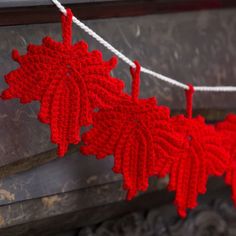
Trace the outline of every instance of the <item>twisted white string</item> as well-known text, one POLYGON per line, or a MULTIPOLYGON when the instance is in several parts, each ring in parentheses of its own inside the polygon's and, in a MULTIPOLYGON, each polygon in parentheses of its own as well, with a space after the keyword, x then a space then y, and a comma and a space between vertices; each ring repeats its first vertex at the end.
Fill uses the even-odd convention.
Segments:
MULTIPOLYGON (((73 16, 72 21, 78 26, 101 44, 127 64, 135 69, 135 65, 132 60, 131 60, 126 56, 115 48, 95 32, 83 23, 80 20, 73 16)), ((188 85, 177 81, 171 78, 151 70, 144 67, 141 67, 141 72, 148 74, 168 83, 186 90, 189 89, 188 85)), ((195 91, 220 92, 236 92, 236 86, 193 86, 195 91)), ((66 15, 66 10, 64 6, 57 0, 51 0, 64 15, 66 15)))

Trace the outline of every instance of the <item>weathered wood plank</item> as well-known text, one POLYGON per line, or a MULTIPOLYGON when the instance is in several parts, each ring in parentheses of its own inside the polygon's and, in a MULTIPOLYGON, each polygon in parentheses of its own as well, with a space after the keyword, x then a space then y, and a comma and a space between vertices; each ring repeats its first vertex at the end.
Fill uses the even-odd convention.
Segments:
POLYGON ((76 152, 72 154, 68 154, 65 158, 52 161, 45 165, 39 166, 28 171, 0 179, 0 206, 2 205, 11 204, 25 200, 28 200, 45 196, 53 195, 58 193, 65 192, 91 187, 97 185, 105 184, 121 180, 121 175, 116 175, 112 172, 113 162, 113 158, 109 157, 100 161, 93 157, 86 157, 76 152))
MULTIPOLYGON (((49 0, 1 0, 0 3, 0 8, 13 7, 17 7, 34 6, 51 5, 52 5, 52 2, 49 0)), ((63 4, 70 4, 87 3, 101 2, 114 1, 120 1, 118 0, 61 0, 59 1, 63 4)))
MULTIPOLYGON (((4 206, 0 207, 0 234, 6 236, 22 236, 26 235, 39 236, 43 235, 45 236, 54 235, 65 230, 96 224, 113 217, 117 217, 129 212, 145 210, 170 204, 171 212, 173 213, 171 223, 179 220, 174 207, 172 204, 173 198, 173 194, 163 190, 153 192, 153 191, 139 196, 131 201, 123 201, 124 194, 123 193, 120 182, 107 184, 51 196, 49 197, 35 199, 16 203, 9 206, 4 206)), ((208 193, 199 198, 200 203, 208 204, 214 200, 219 199, 227 199, 229 202, 230 196, 229 190, 219 178, 213 178, 209 181, 208 188, 208 193)), ((169 216, 168 211, 163 211, 162 215, 169 216)))
MULTIPOLYGON (((71 8, 76 16, 79 16, 80 19, 92 19, 116 17, 135 16, 160 13, 174 12, 191 11, 207 9, 231 8, 236 6, 235 0, 167 0, 169 1, 163 0, 162 1, 156 0, 139 0, 125 1, 127 0, 116 1, 82 1, 76 4, 67 4, 66 6, 71 8)), ((59 13, 58 9, 54 6, 43 5, 41 6, 10 7, 2 8, 0 6, 0 25, 11 25, 40 23, 57 22, 59 21, 59 13)))
MULTIPOLYGON (((131 58, 139 60, 142 65, 152 68, 159 72, 170 76, 180 81, 197 85, 235 85, 236 69, 236 26, 235 9, 221 10, 185 13, 156 15, 142 17, 124 18, 95 21, 91 20, 86 22, 88 25, 131 58)), ((39 108, 38 102, 22 105, 16 100, 0 102, 0 172, 8 174, 28 168, 37 164, 41 154, 52 153, 45 158, 49 160, 56 158, 55 152, 51 152, 56 147, 50 143, 49 127, 37 121, 37 115, 39 108), (18 163, 17 167, 12 163, 18 163)), ((0 92, 7 87, 2 76, 18 66, 10 58, 11 48, 18 48, 21 53, 25 53, 26 46, 29 42, 40 44, 42 37, 48 34, 56 40, 61 40, 60 24, 47 24, 42 25, 36 25, 5 27, 0 27, 0 63, 1 67, 0 74, 0 92)), ((194 97, 194 107, 195 113, 199 111, 212 120, 222 119, 225 113, 236 110, 235 102, 236 98, 236 93, 200 93, 196 93, 194 97)), ((182 90, 172 87, 152 77, 142 75, 141 88, 141 97, 157 96, 160 105, 169 105, 173 112, 183 111, 185 102, 184 94, 182 90)), ((113 55, 83 32, 74 27, 74 42, 82 38, 89 42, 90 50, 95 48, 103 50, 105 60, 113 55)), ((127 85, 126 91, 130 91, 130 81, 129 68, 120 61, 118 68, 114 71, 114 75, 123 79, 127 85)), ((44 158, 40 161, 45 162, 44 158)))
MULTIPOLYGON (((50 1, 52 0, 1 0, 0 4, 0 8, 13 7, 22 7, 35 6, 52 5, 54 4, 50 1)), ((86 3, 103 2, 111 2, 120 1, 118 0, 60 0, 60 3, 65 4, 71 4, 86 3)))

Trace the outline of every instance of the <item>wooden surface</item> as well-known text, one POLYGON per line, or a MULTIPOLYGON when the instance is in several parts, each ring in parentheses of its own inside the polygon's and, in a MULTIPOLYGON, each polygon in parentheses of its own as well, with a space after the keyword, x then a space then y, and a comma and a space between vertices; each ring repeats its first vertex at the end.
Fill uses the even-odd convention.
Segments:
MULTIPOLYGON (((81 226, 87 223, 81 219, 94 215, 91 219, 91 223, 97 223, 101 214, 95 214, 95 208, 110 210, 104 211, 104 218, 131 210, 137 207, 138 203, 130 203, 133 208, 127 203, 123 203, 124 194, 121 188, 121 176, 112 174, 111 169, 113 162, 112 157, 99 161, 92 157, 85 157, 78 153, 78 147, 72 147, 69 154, 63 159, 56 159, 55 146, 50 143, 49 127, 36 119, 40 104, 36 102, 25 105, 21 105, 17 100, 0 101, 0 174, 2 178, 0 182, 0 228, 3 235, 25 235, 26 231, 36 235, 44 231, 44 235, 51 230, 70 227, 81 222, 81 226), (109 204, 115 204, 117 210, 113 212, 109 204), (28 169, 32 169, 27 171, 13 175, 11 174, 28 169), (37 166, 50 160, 51 162, 42 166, 37 166), (116 204, 122 202, 124 209, 116 204), (59 224, 60 220, 66 224, 59 224)), ((177 13, 127 18, 121 18, 105 20, 91 20, 85 21, 88 25, 131 58, 139 60, 141 64, 183 82, 198 85, 236 85, 236 9, 231 9, 219 10, 177 13)), ((23 26, 6 26, 0 28, 0 77, 17 67, 10 57, 12 48, 17 48, 21 53, 25 52, 28 43, 40 44, 43 37, 49 35, 56 40, 61 40, 60 24, 39 24, 23 26)), ((214 93, 196 93, 194 97, 194 112, 204 114, 209 121, 222 119, 226 113, 236 111, 236 94, 214 93)), ((152 77, 142 75, 141 84, 141 97, 156 96, 160 105, 167 105, 172 109, 172 113, 179 113, 184 111, 184 92, 152 77)), ((79 29, 74 26, 74 42, 80 39, 85 39, 89 44, 91 50, 96 48, 102 50, 106 60, 112 56, 109 52, 79 29)), ((118 68, 114 71, 114 75, 123 79, 127 85, 126 92, 130 91, 130 82, 129 67, 120 61, 118 68)), ((150 204, 160 204, 157 195, 161 199, 171 199, 172 195, 157 192, 150 204)), ((166 186, 166 180, 157 183, 154 178, 154 187, 149 191, 166 186)), ((3 79, 0 79, 0 92, 7 87, 3 79)), ((222 189, 222 184, 218 187, 217 181, 212 184, 212 188, 222 189)), ((148 196, 145 203, 149 204, 148 196)))
MULTIPOLYGON (((174 12, 192 11, 196 10, 211 9, 219 9, 236 7, 236 0, 160 0, 123 0, 119 1, 115 0, 107 1, 90 1, 82 0, 72 4, 67 4, 66 7, 70 7, 73 11, 73 13, 81 19, 89 19, 108 18, 115 17, 136 16, 140 16, 150 14, 174 12)), ((22 4, 22 7, 2 7, 0 2, 0 25, 36 24, 40 23, 57 22, 59 21, 59 12, 57 8, 51 5, 29 6, 23 6, 26 4, 22 4)), ((37 0, 34 4, 39 4, 37 0)), ((66 2, 70 3, 71 1, 66 2)))
MULTIPOLYGON (((47 5, 51 5, 54 4, 50 1, 52 0, 1 0, 0 3, 0 8, 10 7, 14 7, 37 6, 47 5)), ((113 1, 119 1, 117 0, 58 0, 63 4, 69 4, 86 3, 102 2, 113 1)))
MULTIPOLYGON (((162 211, 162 215, 166 220, 165 225, 169 224, 180 225, 184 223, 177 215, 175 208, 172 204, 173 198, 173 194, 169 193, 165 190, 151 191, 140 196, 131 201, 124 201, 124 193, 121 189, 121 182, 114 182, 106 184, 82 189, 26 201, 18 202, 14 204, 1 206, 0 225, 0 234, 6 236, 55 236, 57 233, 76 228, 89 226, 95 224, 99 224, 105 220, 121 216, 130 212, 137 211, 144 211, 169 204, 169 207, 162 211)), ((212 204, 213 201, 226 200, 231 203, 231 214, 227 215, 228 221, 233 220, 236 211, 232 206, 230 199, 230 195, 229 188, 224 185, 220 179, 214 178, 209 181, 207 194, 199 197, 200 207, 189 214, 189 222, 194 214, 208 204, 212 204)), ((201 224, 199 227, 204 227, 204 222, 209 224, 207 216, 201 224)), ((113 229, 109 227, 105 232, 109 233, 113 229)), ((194 231, 187 236, 195 236, 194 231)), ((132 226, 128 222, 125 228, 132 226)), ((84 236, 94 235, 91 233, 84 236)), ((207 234, 196 234, 202 236, 207 234)), ((225 212, 221 209, 221 214, 225 212)), ((161 233, 159 231, 155 233, 161 233)))
MULTIPOLYGON (((0 3, 0 8, 11 7, 18 7, 33 6, 37 6, 50 5, 54 4, 50 1, 52 0, 1 0, 0 3)), ((103 2, 108 2, 117 1, 119 0, 58 0, 63 4, 69 4, 86 3, 103 2)))

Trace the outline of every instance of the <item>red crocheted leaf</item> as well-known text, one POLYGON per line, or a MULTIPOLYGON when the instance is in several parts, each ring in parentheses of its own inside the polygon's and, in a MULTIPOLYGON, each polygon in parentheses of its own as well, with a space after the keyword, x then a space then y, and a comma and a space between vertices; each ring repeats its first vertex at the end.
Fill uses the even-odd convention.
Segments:
POLYGON ((181 217, 186 217, 186 208, 194 208, 197 204, 197 197, 200 192, 202 194, 206 192, 207 179, 209 175, 214 175, 218 176, 223 174, 227 166, 229 158, 222 146, 222 141, 213 126, 207 126, 203 118, 199 117, 193 119, 187 118, 182 115, 172 118, 173 129, 180 134, 182 134, 183 141, 181 151, 170 160, 162 159, 157 164, 157 172, 162 173, 164 168, 164 173, 168 172, 170 175, 169 190, 176 191, 175 203, 177 207, 178 212, 181 217))
POLYGON ((94 154, 99 159, 113 154, 115 161, 113 170, 114 172, 123 174, 124 180, 124 187, 128 192, 127 199, 131 199, 136 195, 137 191, 145 191, 148 186, 148 180, 149 176, 155 175, 156 171, 155 167, 159 154, 171 158, 172 154, 175 153, 178 140, 173 137, 169 120, 169 108, 157 106, 154 98, 139 100, 135 102, 130 99, 126 98, 111 109, 102 109, 94 115, 94 127, 82 136, 85 146, 81 147, 82 154, 94 154))
POLYGON ((66 17, 62 16, 64 42, 57 42, 48 37, 44 38, 41 46, 29 45, 26 54, 21 57, 15 49, 12 54, 13 59, 19 63, 20 67, 5 76, 6 80, 10 87, 2 93, 2 99, 19 98, 22 103, 30 102, 33 100, 37 100, 41 102, 39 118, 44 123, 50 124, 51 128, 51 141, 59 145, 58 155, 63 156, 67 150, 69 143, 76 144, 80 141, 79 131, 81 126, 85 126, 92 123, 92 113, 95 107, 110 107, 114 103, 118 101, 123 89, 124 85, 122 81, 111 77, 110 73, 116 64, 116 57, 108 61, 103 61, 101 52, 97 51, 88 52, 88 46, 83 40, 73 45, 69 42, 70 36, 72 14, 69 10, 66 17))
POLYGON ((232 114, 229 114, 223 122, 218 122, 220 123, 216 124, 216 129, 219 133, 219 134, 222 138, 224 147, 228 152, 230 157, 230 161, 227 170, 226 169, 225 182, 230 185, 231 185, 232 191, 232 198, 234 202, 234 203, 236 207, 236 147, 236 116, 232 114))

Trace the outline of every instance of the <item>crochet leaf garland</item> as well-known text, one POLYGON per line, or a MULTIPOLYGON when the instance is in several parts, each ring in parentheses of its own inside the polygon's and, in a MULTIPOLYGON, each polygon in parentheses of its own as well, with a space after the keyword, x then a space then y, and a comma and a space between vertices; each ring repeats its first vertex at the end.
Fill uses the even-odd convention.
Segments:
POLYGON ((43 44, 39 46, 29 44, 26 56, 20 56, 17 50, 14 50, 12 54, 14 60, 20 64, 20 68, 16 69, 5 76, 6 80, 10 87, 2 93, 2 99, 20 98, 21 103, 31 102, 33 100, 39 100, 41 104, 40 112, 38 117, 44 123, 50 124, 51 128, 51 141, 59 145, 58 155, 62 156, 66 153, 69 144, 77 144, 80 140, 80 127, 92 124, 92 113, 94 108, 99 107, 109 107, 118 100, 122 92, 124 85, 122 81, 111 77, 109 72, 116 66, 116 57, 107 62, 103 62, 101 52, 97 51, 88 52, 88 45, 82 41, 72 45, 72 12, 68 8, 66 16, 62 16, 63 43, 57 42, 48 37, 43 39, 43 44))
POLYGON ((140 65, 136 62, 136 70, 131 68, 131 73, 133 78, 132 87, 132 97, 128 96, 124 96, 112 109, 102 109, 94 115, 94 123, 93 128, 82 136, 82 139, 86 145, 80 148, 83 154, 94 154, 99 159, 112 154, 114 155, 115 162, 113 170, 117 173, 121 173, 124 178, 124 188, 128 190, 127 199, 131 199, 136 195, 137 191, 145 191, 148 186, 148 180, 149 176, 156 174, 156 162, 160 153, 163 157, 170 158, 173 153, 177 150, 178 139, 173 136, 170 125, 169 110, 167 107, 163 107, 157 106, 155 98, 138 100, 140 73, 140 65))
POLYGON ((220 123, 216 124, 216 129, 219 133, 219 134, 222 138, 225 149, 227 150, 230 156, 230 165, 229 163, 227 170, 226 168, 225 182, 232 187, 232 198, 234 202, 234 203, 236 207, 236 148, 235 150, 236 144, 236 116, 232 114, 229 114, 223 122, 218 122, 220 123))
POLYGON ((140 72, 141 68, 138 62, 135 62, 136 68, 130 68, 132 79, 132 96, 122 93, 124 84, 121 80, 114 78, 110 75, 112 69, 116 66, 117 60, 113 58, 104 62, 100 51, 89 52, 87 43, 81 41, 72 45, 72 20, 73 16, 71 10, 67 9, 66 16, 62 15, 62 30, 63 42, 57 42, 48 37, 44 38, 40 46, 30 44, 25 55, 21 56, 16 49, 12 51, 12 58, 19 63, 20 67, 5 76, 9 88, 2 93, 1 98, 6 99, 19 98, 22 104, 35 100, 40 101, 41 105, 38 117, 42 122, 50 125, 52 142, 58 144, 58 155, 62 156, 66 153, 69 144, 77 144, 80 140, 80 127, 92 124, 92 128, 82 136, 85 145, 81 147, 81 152, 87 155, 94 154, 99 159, 104 158, 109 155, 114 155, 114 162, 113 172, 122 174, 124 179, 124 188, 128 190, 127 199, 131 199, 140 191, 145 191, 148 187, 148 180, 150 176, 156 175, 162 177, 169 175, 170 181, 168 186, 169 190, 176 192, 175 203, 180 216, 185 217, 187 208, 194 208, 197 204, 197 196, 206 192, 207 176, 212 175, 220 176, 226 171, 225 181, 232 186, 233 198, 236 206, 236 153, 235 149, 236 143, 236 115, 230 115, 222 122, 213 127, 206 124, 204 118, 200 117, 192 118, 192 98, 194 90, 191 85, 186 93, 187 109, 187 116, 179 115, 170 119, 170 112, 168 108, 163 106, 158 106, 155 98, 139 99, 140 72))

